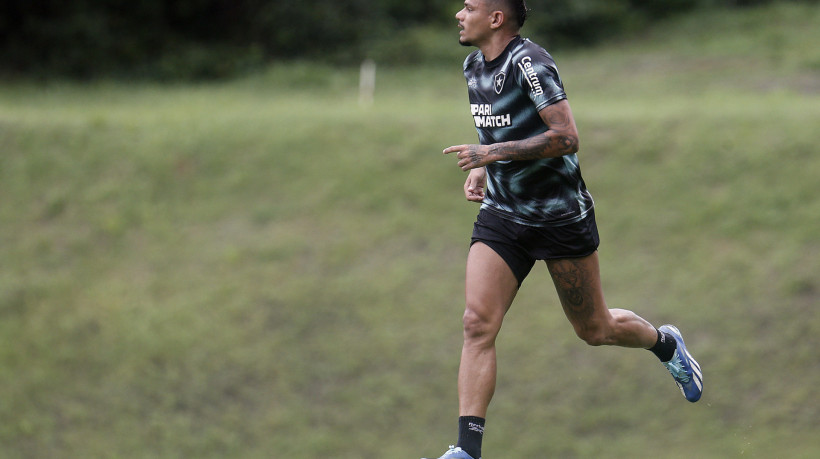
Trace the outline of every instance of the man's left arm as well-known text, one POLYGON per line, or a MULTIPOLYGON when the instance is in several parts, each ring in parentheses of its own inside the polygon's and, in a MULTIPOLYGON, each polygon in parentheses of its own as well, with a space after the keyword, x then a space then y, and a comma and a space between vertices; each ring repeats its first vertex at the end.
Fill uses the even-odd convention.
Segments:
POLYGON ((577 152, 579 147, 577 128, 568 101, 564 99, 540 110, 539 115, 549 129, 543 133, 523 140, 503 142, 489 145, 477 145, 473 144, 452 146, 444 150, 443 154, 456 153, 459 160, 458 165, 464 171, 484 166, 492 162, 508 160, 529 160, 563 156, 577 152))

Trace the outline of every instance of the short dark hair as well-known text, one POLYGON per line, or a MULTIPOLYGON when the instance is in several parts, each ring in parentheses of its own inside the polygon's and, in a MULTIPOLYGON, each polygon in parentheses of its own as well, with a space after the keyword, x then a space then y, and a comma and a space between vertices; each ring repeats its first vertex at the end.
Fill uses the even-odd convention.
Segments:
POLYGON ((491 0, 495 7, 503 6, 505 10, 511 12, 515 18, 519 28, 524 25, 529 9, 526 5, 524 0, 491 0))
POLYGON ((514 10, 519 27, 523 26, 527 18, 529 8, 526 5, 524 0, 517 0, 511 2, 514 10))

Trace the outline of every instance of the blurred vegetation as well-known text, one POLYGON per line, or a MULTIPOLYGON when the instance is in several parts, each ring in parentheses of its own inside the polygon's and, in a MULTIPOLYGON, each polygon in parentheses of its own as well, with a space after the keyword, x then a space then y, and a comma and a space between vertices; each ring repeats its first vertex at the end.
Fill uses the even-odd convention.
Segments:
MULTIPOLYGON (((417 51, 425 42, 430 27, 454 23, 453 15, 461 6, 459 1, 421 0, 317 0, 306 2, 275 0, 182 0, 171 2, 159 0, 72 0, 6 0, 0 4, 0 75, 37 77, 58 76, 85 78, 104 76, 172 79, 208 79, 232 76, 259 69, 273 60, 316 58, 339 65, 370 57, 384 63, 420 63, 429 56, 417 51)), ((559 46, 589 45, 642 29, 657 19, 698 8, 737 7, 768 3, 773 0, 530 0, 531 17, 527 30, 528 36, 549 41, 552 50, 559 46)))
MULTIPOLYGON (((463 174, 441 148, 475 140, 460 63, 467 50, 456 45, 452 30, 447 39, 456 56, 445 67, 380 67, 374 104, 357 104, 358 71, 310 61, 271 66, 252 76, 225 81, 178 84, 95 82, 7 82, 0 84, 0 447, 2 459, 57 458, 336 458, 340 459, 413 458, 436 454, 455 440, 457 405, 455 382, 460 348, 464 261, 476 208, 462 197, 463 174)), ((499 340, 500 375, 484 448, 487 458, 820 458, 820 367, 817 359, 820 331, 820 252, 817 129, 820 104, 820 6, 791 3, 693 14, 666 20, 629 39, 555 54, 581 133, 580 161, 595 201, 602 237, 602 276, 609 306, 632 308, 653 322, 678 324, 705 371, 706 393, 696 405, 685 402, 665 370, 648 351, 589 347, 577 339, 563 315, 543 263, 525 281, 499 340)))

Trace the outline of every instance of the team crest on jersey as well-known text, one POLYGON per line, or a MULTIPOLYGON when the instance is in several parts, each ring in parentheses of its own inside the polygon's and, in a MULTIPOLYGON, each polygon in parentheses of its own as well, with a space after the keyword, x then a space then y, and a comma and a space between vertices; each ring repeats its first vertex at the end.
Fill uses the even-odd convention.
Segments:
POLYGON ((504 71, 501 72, 495 75, 494 80, 494 88, 496 93, 499 94, 501 93, 505 81, 506 75, 504 71))

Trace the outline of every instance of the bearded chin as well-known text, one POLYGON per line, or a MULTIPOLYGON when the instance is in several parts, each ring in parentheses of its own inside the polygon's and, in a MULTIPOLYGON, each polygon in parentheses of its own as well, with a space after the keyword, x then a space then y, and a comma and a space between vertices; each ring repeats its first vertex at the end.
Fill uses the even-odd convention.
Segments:
POLYGON ((459 43, 460 45, 465 47, 469 47, 473 46, 471 42, 465 40, 459 39, 459 43))

